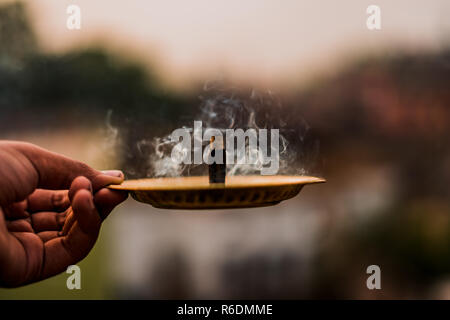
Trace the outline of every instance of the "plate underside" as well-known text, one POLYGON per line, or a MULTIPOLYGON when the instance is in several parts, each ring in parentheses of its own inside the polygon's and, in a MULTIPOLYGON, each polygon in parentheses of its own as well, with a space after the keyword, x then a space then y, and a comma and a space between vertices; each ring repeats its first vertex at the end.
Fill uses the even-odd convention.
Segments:
POLYGON ((306 176, 228 176, 225 184, 210 184, 207 176, 199 176, 195 177, 158 178, 127 180, 120 185, 112 185, 108 187, 112 189, 129 191, 135 200, 150 204, 155 207, 169 209, 210 209, 243 208, 270 206, 291 198, 297 195, 305 184, 322 183, 326 181, 321 178, 306 176))

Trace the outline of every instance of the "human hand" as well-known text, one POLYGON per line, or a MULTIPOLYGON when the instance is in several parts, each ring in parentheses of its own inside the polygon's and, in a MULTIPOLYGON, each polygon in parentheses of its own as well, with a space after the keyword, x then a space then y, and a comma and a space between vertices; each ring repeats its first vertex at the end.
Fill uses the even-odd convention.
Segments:
POLYGON ((127 193, 103 188, 110 184, 120 184, 123 180, 123 174, 119 171, 99 172, 82 163, 43 149, 29 143, 0 141, 0 286, 14 287, 41 280, 57 274, 84 258, 90 251, 94 245, 98 236, 101 224, 114 207, 126 199, 127 193))

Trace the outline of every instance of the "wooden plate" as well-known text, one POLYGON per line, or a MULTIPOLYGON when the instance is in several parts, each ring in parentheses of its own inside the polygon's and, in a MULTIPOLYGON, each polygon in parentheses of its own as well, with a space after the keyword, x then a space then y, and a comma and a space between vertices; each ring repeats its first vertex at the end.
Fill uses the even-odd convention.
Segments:
POLYGON ((175 209, 213 209, 257 207, 274 205, 297 195, 305 184, 324 183, 326 179, 308 176, 226 176, 226 184, 210 184, 208 176, 196 176, 194 177, 164 178, 156 178, 129 180, 124 181, 121 185, 112 185, 108 188, 129 191, 135 200, 153 205, 158 208, 175 209))

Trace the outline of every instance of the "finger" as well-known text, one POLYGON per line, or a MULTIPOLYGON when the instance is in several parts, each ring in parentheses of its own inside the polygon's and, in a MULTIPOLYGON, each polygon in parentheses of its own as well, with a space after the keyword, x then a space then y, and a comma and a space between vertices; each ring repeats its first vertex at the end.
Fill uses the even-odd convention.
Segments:
POLYGON ((8 231, 6 226, 6 222, 5 220, 3 211, 1 207, 0 208, 0 266, 4 260, 4 255, 7 249, 7 237, 8 231))
MULTIPOLYGON (((70 201, 73 201, 74 195, 80 190, 84 189, 89 191, 92 192, 92 185, 90 181, 86 178, 84 177, 76 177, 72 183, 69 191, 68 194, 70 201)), ((75 221, 75 216, 72 209, 70 209, 67 214, 65 222, 61 232, 61 235, 67 235, 72 227, 75 221)))
MULTIPOLYGON (((106 218, 112 210, 116 206, 122 202, 128 197, 128 193, 123 191, 113 190, 103 188, 96 193, 94 197, 94 202, 101 219, 102 220, 106 219, 106 218)), ((77 177, 72 184, 71 188, 69 191, 69 198, 73 199, 73 194, 77 191, 83 189, 89 190, 89 182, 87 179, 83 179, 83 177, 77 177)), ((75 221, 75 217, 71 209, 66 216, 64 225, 60 234, 65 236, 69 231, 75 221)))
POLYGON ((64 236, 68 234, 75 222, 75 217, 71 208, 69 208, 68 212, 67 212, 64 224, 60 233, 61 236, 64 236))
POLYGON ((74 179, 71 184, 70 188, 68 192, 68 196, 71 203, 72 202, 75 194, 80 190, 83 189, 93 192, 93 189, 92 184, 90 180, 83 176, 79 176, 74 179))
POLYGON ((12 143, 12 146, 23 154, 33 166, 37 172, 37 184, 36 188, 40 188, 56 190, 61 189, 68 189, 74 179, 78 176, 86 176, 92 183, 94 190, 101 188, 110 184, 120 184, 123 180, 123 174, 112 174, 108 175, 94 169, 83 163, 41 148, 32 144, 19 142, 12 143))
POLYGON ((105 188, 101 188, 94 196, 94 202, 96 206, 102 220, 106 219, 109 214, 117 205, 126 200, 128 196, 128 192, 121 191, 117 190, 113 190, 105 188))
MULTIPOLYGON (((4 236, 5 237, 7 233, 6 222, 4 217, 4 213, 1 207, 0 206, 0 250, 2 249, 1 245, 5 242, 4 236)), ((1 255, 1 250, 0 253, 1 255)))
POLYGON ((27 283, 38 279, 42 264, 43 256, 43 251, 44 245, 36 234, 28 232, 14 232, 9 234, 9 250, 8 264, 6 275, 2 274, 0 275, 6 283, 12 286, 15 286, 27 283))
POLYGON ((5 207, 4 212, 6 220, 7 219, 13 220, 16 219, 20 219, 29 218, 29 213, 25 210, 27 209, 27 205, 26 200, 18 202, 17 202, 5 207))
POLYGON ((45 262, 42 277, 45 278, 61 272, 69 265, 77 263, 87 255, 94 245, 98 236, 101 223, 100 217, 94 205, 92 193, 85 189, 80 189, 73 197, 72 205, 73 213, 75 220, 71 228, 68 232, 66 236, 54 238, 45 243, 45 262))
POLYGON ((11 232, 34 232, 34 231, 29 221, 28 221, 24 219, 17 219, 19 220, 6 221, 6 226, 8 231, 11 232))
POLYGON ((88 234, 96 234, 100 228, 101 224, 101 220, 97 210, 94 204, 93 196, 91 192, 85 189, 81 189, 76 193, 72 202, 72 207, 75 218, 79 225, 82 231, 88 234))
POLYGON ((53 191, 55 190, 36 189, 28 198, 27 210, 31 213, 45 211, 56 211, 61 212, 67 209, 70 205, 70 203, 67 190, 61 190, 53 191))
POLYGON ((44 243, 49 241, 53 239, 58 237, 58 231, 44 231, 37 233, 37 234, 44 243))
POLYGON ((51 231, 57 231, 61 230, 64 224, 67 212, 60 213, 56 212, 39 212, 31 215, 31 222, 34 232, 51 231))

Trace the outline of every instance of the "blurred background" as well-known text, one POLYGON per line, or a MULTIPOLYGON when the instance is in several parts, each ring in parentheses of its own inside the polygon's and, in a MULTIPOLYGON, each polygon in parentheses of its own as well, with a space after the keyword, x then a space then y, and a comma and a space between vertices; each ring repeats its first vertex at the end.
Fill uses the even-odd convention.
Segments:
POLYGON ((256 90, 271 98, 255 108, 256 123, 276 118, 269 112, 276 92, 276 114, 296 136, 289 146, 297 152, 294 166, 302 172, 326 177, 328 183, 306 187, 299 196, 270 208, 190 212, 161 210, 129 199, 106 220, 96 247, 82 263, 82 290, 66 289, 67 274, 17 289, 0 289, 0 299, 58 299, 277 298, 427 298, 450 299, 450 152, 450 3, 446 0, 418 1, 302 1, 298 0, 194 1, 131 0, 124 2, 73 0, 0 1, 0 138, 28 141, 87 163, 99 169, 121 168, 129 178, 149 176, 154 140, 183 125, 191 126, 210 95, 208 84, 218 78, 234 88, 231 98, 244 102, 256 90), (366 9, 371 3, 381 6, 381 31, 368 31, 366 9), (380 265, 382 290, 366 289, 366 267, 373 264, 380 265), (66 29, 67 8, 71 3, 81 7, 81 30, 66 29))

